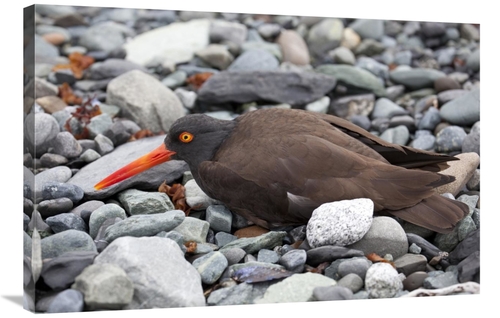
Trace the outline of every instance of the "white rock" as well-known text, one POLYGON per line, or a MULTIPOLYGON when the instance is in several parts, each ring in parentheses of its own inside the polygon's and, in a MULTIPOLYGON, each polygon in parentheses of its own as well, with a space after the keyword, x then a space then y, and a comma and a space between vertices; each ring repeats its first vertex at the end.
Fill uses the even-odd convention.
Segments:
POLYGON ((314 210, 310 219, 307 225, 307 239, 310 246, 314 248, 326 245, 330 245, 345 246, 359 241, 369 230, 372 222, 374 205, 370 199, 362 199, 345 200, 336 202, 326 203, 314 210))
POLYGON ((369 294, 369 298, 391 298, 395 296, 398 292, 402 290, 403 286, 399 275, 396 269, 393 268, 391 264, 385 263, 374 263, 368 270, 366 274, 365 283, 365 287, 369 294))
POLYGON ((205 210, 208 206, 213 205, 221 204, 221 202, 217 200, 211 198, 203 192, 194 179, 192 179, 185 183, 185 189, 186 203, 194 210, 205 210))
POLYGON ((124 45, 127 54, 126 59, 143 66, 157 64, 159 65, 167 61, 172 62, 177 64, 187 62, 193 58, 194 52, 205 47, 209 44, 209 36, 210 20, 206 19, 197 19, 186 22, 175 22, 163 27, 157 28, 139 35, 129 42, 124 45))

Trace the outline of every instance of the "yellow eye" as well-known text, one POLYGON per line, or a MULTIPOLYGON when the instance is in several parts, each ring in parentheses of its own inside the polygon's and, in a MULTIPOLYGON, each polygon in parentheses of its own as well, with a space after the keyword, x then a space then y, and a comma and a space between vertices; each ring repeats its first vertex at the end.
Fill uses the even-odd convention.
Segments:
POLYGON ((179 135, 179 139, 181 142, 188 143, 192 141, 194 136, 190 133, 188 132, 184 132, 179 135))

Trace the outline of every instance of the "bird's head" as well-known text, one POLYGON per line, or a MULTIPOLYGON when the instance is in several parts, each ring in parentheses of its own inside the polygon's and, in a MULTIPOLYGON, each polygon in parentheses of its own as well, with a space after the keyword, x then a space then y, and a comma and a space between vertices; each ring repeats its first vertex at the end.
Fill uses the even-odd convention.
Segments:
POLYGON ((131 177, 143 171, 170 160, 183 160, 187 162, 191 169, 195 169, 203 161, 210 160, 226 137, 230 134, 236 124, 236 121, 219 120, 203 114, 195 114, 185 116, 179 119, 171 126, 163 144, 149 153, 128 164, 110 175, 95 185, 94 188, 98 190, 105 188, 131 177))

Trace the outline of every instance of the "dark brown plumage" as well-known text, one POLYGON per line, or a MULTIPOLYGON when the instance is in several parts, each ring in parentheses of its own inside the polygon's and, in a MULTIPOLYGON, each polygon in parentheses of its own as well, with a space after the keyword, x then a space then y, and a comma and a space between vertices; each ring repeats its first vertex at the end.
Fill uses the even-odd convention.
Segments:
POLYGON ((457 158, 388 143, 353 124, 338 117, 297 110, 267 109, 247 113, 231 121, 216 120, 205 115, 188 115, 178 120, 171 128, 165 140, 167 149, 176 153, 170 158, 185 160, 189 165, 195 179, 204 192, 227 205, 232 210, 259 225, 270 229, 283 226, 306 224, 313 210, 323 203, 354 198, 371 198, 377 212, 387 212, 402 219, 438 232, 449 232, 468 212, 468 207, 463 203, 445 198, 435 193, 434 187, 454 181, 453 177, 435 173, 447 166, 446 162, 457 158), (189 132, 194 137, 188 142, 183 142, 180 137, 183 132, 189 132))

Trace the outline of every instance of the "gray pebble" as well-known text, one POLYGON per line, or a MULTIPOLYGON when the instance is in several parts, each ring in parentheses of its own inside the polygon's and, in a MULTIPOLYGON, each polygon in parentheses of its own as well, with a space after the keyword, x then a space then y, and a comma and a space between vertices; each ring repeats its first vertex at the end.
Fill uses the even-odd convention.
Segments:
POLYGON ((193 267, 197 269, 200 274, 202 282, 206 284, 212 284, 216 282, 220 277, 228 265, 228 262, 225 256, 221 252, 215 251, 207 254, 197 259, 192 263, 193 267))
POLYGON ((84 298, 83 294, 79 291, 71 289, 66 289, 68 290, 63 291, 56 296, 52 301, 48 307, 46 313, 57 313, 78 312, 82 312, 84 307, 84 298))
POLYGON ((454 285, 459 283, 458 278, 456 273, 452 272, 447 272, 443 273, 439 273, 435 276, 430 276, 423 280, 423 287, 427 289, 436 289, 443 288, 454 285))
POLYGON ((45 218, 59 214, 69 212, 73 207, 73 202, 68 198, 64 197, 62 198, 52 199, 43 201, 38 204, 37 209, 44 218, 45 218))
POLYGON ((96 151, 102 156, 106 155, 106 154, 111 152, 114 148, 113 142, 107 137, 100 133, 98 133, 95 137, 94 139, 96 144, 96 151))
POLYGON ((228 233, 231 231, 232 217, 232 212, 223 205, 209 205, 206 210, 206 221, 210 223, 210 227, 216 232, 220 232, 220 231, 228 233))
POLYGON ((288 270, 295 273, 302 273, 304 270, 307 257, 306 251, 301 249, 295 249, 289 251, 280 257, 279 262, 282 265, 288 270))
POLYGON ((75 204, 83 198, 84 194, 83 190, 79 186, 67 183, 58 182, 54 181, 50 181, 44 183, 42 187, 42 199, 47 200, 63 198, 68 198, 75 204))
POLYGON ((368 269, 373 263, 366 258, 356 257, 355 258, 347 259, 340 263, 337 270, 339 276, 342 277, 346 276, 350 274, 356 274, 364 280, 368 269))
POLYGON ((349 288, 337 285, 333 286, 322 286, 314 288, 313 293, 313 298, 318 301, 325 301, 344 300, 348 300, 353 298, 353 292, 349 288))
POLYGON ((68 163, 68 159, 65 157, 61 155, 52 153, 45 153, 40 157, 40 161, 43 167, 52 168, 58 166, 64 165, 68 163))
POLYGON ((235 247, 235 248, 226 249, 221 251, 221 253, 225 256, 228 261, 228 266, 238 263, 243 259, 246 254, 246 253, 243 249, 235 247))
POLYGON ((75 158, 79 156, 82 151, 81 145, 77 141, 73 135, 68 132, 64 131, 57 134, 55 138, 51 143, 52 153, 58 154, 64 157, 69 158, 75 158))
POLYGON ((50 226, 54 233, 58 233, 66 230, 73 229, 81 231, 87 231, 87 226, 82 218, 72 213, 62 213, 57 215, 46 218, 46 223, 50 226))
POLYGON ((222 247, 237 239, 237 237, 231 234, 224 232, 219 232, 215 234, 215 243, 217 246, 222 247))
POLYGON ((462 127, 458 126, 448 126, 439 132, 436 137, 436 151, 440 152, 444 152, 461 151, 463 142, 467 134, 462 127))
POLYGON ((356 292, 360 291, 364 284, 364 282, 362 278, 356 274, 354 273, 350 273, 337 280, 337 284, 338 286, 342 286, 350 289, 353 293, 358 293, 356 292))

